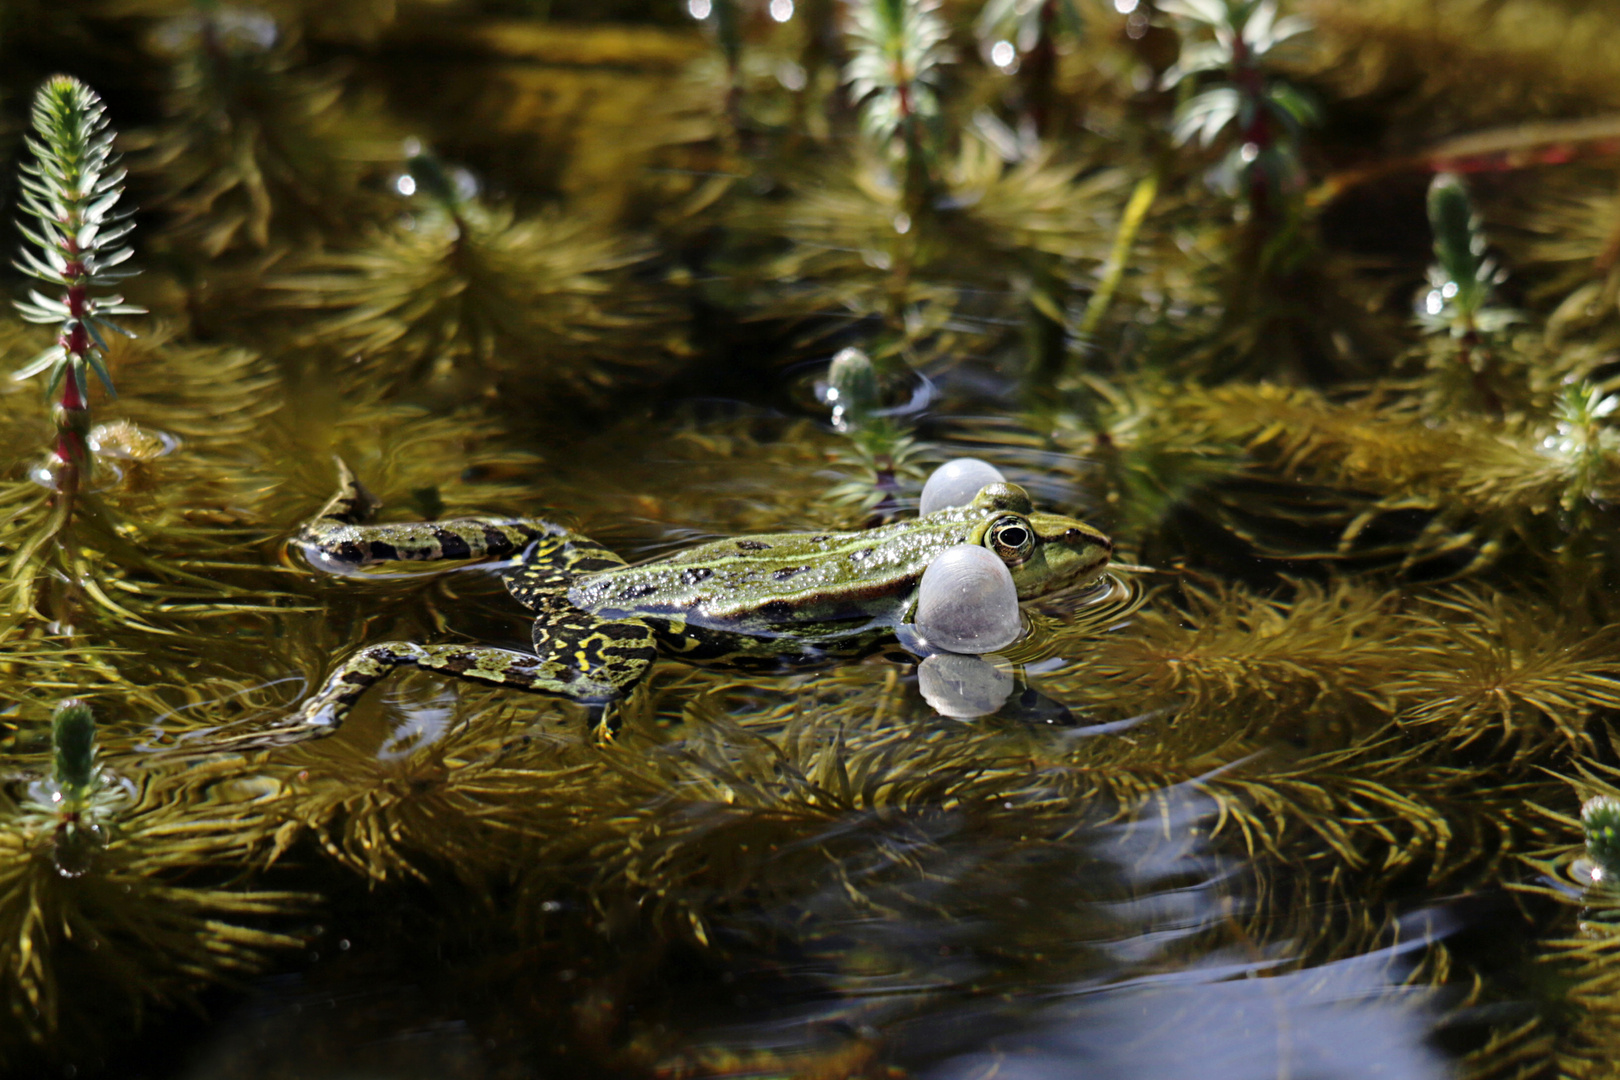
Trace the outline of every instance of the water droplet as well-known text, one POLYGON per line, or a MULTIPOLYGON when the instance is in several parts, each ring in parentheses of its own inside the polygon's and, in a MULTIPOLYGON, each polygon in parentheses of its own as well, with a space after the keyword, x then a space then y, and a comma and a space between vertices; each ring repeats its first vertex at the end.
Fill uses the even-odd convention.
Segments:
POLYGON ((804 89, 807 83, 807 75, 805 69, 796 63, 789 61, 783 61, 777 66, 776 75, 779 83, 786 89, 793 92, 797 92, 804 89))

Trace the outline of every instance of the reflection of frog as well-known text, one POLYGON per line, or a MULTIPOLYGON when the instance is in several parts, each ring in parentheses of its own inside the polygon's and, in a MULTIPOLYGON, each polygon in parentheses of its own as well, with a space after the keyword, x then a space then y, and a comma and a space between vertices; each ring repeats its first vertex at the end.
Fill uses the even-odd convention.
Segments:
POLYGON ((755 668, 861 654, 890 637, 911 617, 922 572, 939 553, 956 544, 982 544, 1007 563, 1021 600, 1096 581, 1109 561, 1111 541, 1081 521, 1033 511, 1025 490, 1009 483, 987 484, 969 506, 947 508, 913 520, 857 532, 769 534, 722 540, 632 566, 589 539, 540 520, 467 518, 420 524, 363 525, 377 504, 340 462, 342 489, 294 539, 315 566, 352 567, 390 561, 519 556, 502 574, 510 594, 535 612, 533 654, 488 647, 390 642, 367 646, 343 664, 301 710, 304 729, 333 729, 364 690, 395 666, 407 664, 466 678, 601 703, 619 697, 636 685, 659 654, 709 665, 755 668))

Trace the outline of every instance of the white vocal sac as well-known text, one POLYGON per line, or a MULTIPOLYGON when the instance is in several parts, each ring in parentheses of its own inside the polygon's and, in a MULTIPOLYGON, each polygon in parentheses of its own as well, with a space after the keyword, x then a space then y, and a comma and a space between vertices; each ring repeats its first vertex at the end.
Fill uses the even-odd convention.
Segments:
POLYGON ((975 458, 958 458, 941 465, 933 472, 923 488, 919 513, 925 515, 950 507, 971 505, 979 491, 987 484, 1005 482, 1004 476, 990 464, 975 458))
POLYGON ((1017 640, 1022 630, 1016 587, 1007 566, 991 551, 978 545, 962 544, 946 549, 929 564, 920 581, 915 626, 929 645, 955 653, 980 654, 995 651, 1017 640))

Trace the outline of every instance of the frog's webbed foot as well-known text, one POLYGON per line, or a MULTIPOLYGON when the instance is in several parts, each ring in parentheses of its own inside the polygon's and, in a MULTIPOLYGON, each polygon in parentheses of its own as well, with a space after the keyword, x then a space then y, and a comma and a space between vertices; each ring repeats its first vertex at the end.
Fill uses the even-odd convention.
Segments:
POLYGON ((380 502, 358 482, 349 468, 338 459, 340 488, 316 516, 302 526, 292 542, 304 552, 309 562, 318 568, 338 571, 381 562, 499 557, 516 554, 537 539, 571 537, 565 528, 542 520, 523 518, 470 517, 420 523, 368 524, 380 502))

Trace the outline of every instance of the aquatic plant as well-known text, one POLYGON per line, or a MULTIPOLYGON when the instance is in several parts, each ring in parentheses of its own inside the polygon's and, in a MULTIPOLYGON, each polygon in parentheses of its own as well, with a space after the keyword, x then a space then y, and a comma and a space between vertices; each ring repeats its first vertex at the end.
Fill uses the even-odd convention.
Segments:
POLYGON ((863 132, 897 162, 902 179, 901 211, 915 217, 927 212, 932 197, 939 140, 936 124, 939 117, 938 89, 941 65, 949 59, 945 45, 949 29, 936 12, 937 0, 862 0, 851 7, 849 33, 852 56, 843 73, 852 99, 860 106, 863 132))
POLYGON ((1316 119, 1315 104, 1288 81, 1269 74, 1281 45, 1307 30, 1309 22, 1298 16, 1279 17, 1276 0, 1167 0, 1159 6, 1191 32, 1212 39, 1186 43, 1176 64, 1163 74, 1160 85, 1170 89, 1190 78, 1203 86, 1178 105, 1172 135, 1177 144, 1197 139, 1201 147, 1210 147, 1231 129, 1224 140, 1231 144, 1217 174, 1217 182, 1234 192, 1241 190, 1255 219, 1267 220, 1284 216, 1289 192, 1298 188, 1298 138, 1300 126, 1316 119), (1211 86, 1208 73, 1219 73, 1211 86))
POLYGON ((1506 271, 1487 255, 1487 241, 1461 177, 1442 172, 1430 184, 1427 205, 1437 262, 1428 269, 1429 286, 1419 301, 1418 321, 1431 334, 1448 334, 1455 346, 1430 357, 1430 365, 1440 393, 1455 404, 1498 414, 1504 410, 1504 395, 1513 395, 1513 379, 1503 373, 1494 343, 1501 331, 1522 318, 1517 312, 1494 303, 1496 288, 1506 277, 1506 271))
POLYGON ((275 841, 264 857, 269 864, 286 856, 304 836, 311 836, 322 851, 375 886, 408 878, 430 883, 449 873, 482 890, 508 875, 562 819, 580 816, 603 794, 592 786, 586 739, 559 734, 534 736, 518 721, 516 709, 502 705, 487 692, 468 695, 458 702, 450 695, 405 704, 401 721, 377 746, 360 739, 330 740, 283 755, 276 766, 280 791, 267 809, 275 841), (460 722, 456 714, 477 716, 477 724, 460 722))
POLYGON ((113 136, 99 96, 72 76, 56 76, 46 82, 35 95, 32 112, 33 133, 27 144, 34 159, 22 165, 22 208, 33 223, 18 225, 28 241, 16 266, 30 276, 65 290, 57 299, 32 290, 29 300, 14 302, 27 321, 59 325, 58 340, 13 374, 18 380, 46 373, 46 396, 62 391, 54 414, 58 431, 52 482, 67 495, 68 507, 91 460, 86 440, 91 426, 88 375, 93 369, 110 395, 115 392, 104 362, 108 346, 104 331, 133 336, 109 316, 144 313, 144 309, 117 296, 96 296, 90 290, 122 281, 137 272, 121 265, 133 255, 133 248, 122 242, 134 228, 130 210, 115 211, 125 174, 112 151, 113 136))
POLYGON ((1054 131, 1054 112, 1061 104, 1055 87, 1059 40, 1078 38, 1086 31, 1086 16, 1077 0, 991 0, 983 5, 975 26, 981 50, 995 67, 1018 72, 1023 107, 1038 134, 1049 135, 1054 131))
POLYGON ((265 835, 251 794, 226 815, 201 792, 227 775, 195 773, 176 785, 98 767, 96 725, 84 701, 59 702, 52 719, 53 771, 49 780, 36 782, 22 802, 0 795, 0 996, 12 1024, 0 1039, 0 1059, 15 1058, 29 1041, 60 1061, 57 1039, 79 1043, 81 1054, 101 1046, 107 1016, 137 1024, 151 1005, 190 1000, 201 985, 262 968, 270 954, 300 945, 301 935, 264 929, 262 919, 306 913, 313 897, 292 891, 247 889, 208 869, 222 858, 242 859, 265 835))
POLYGON ((95 763, 95 727, 93 714, 86 703, 76 698, 60 702, 52 716, 53 781, 63 800, 69 807, 77 807, 87 797, 98 778, 95 763))

